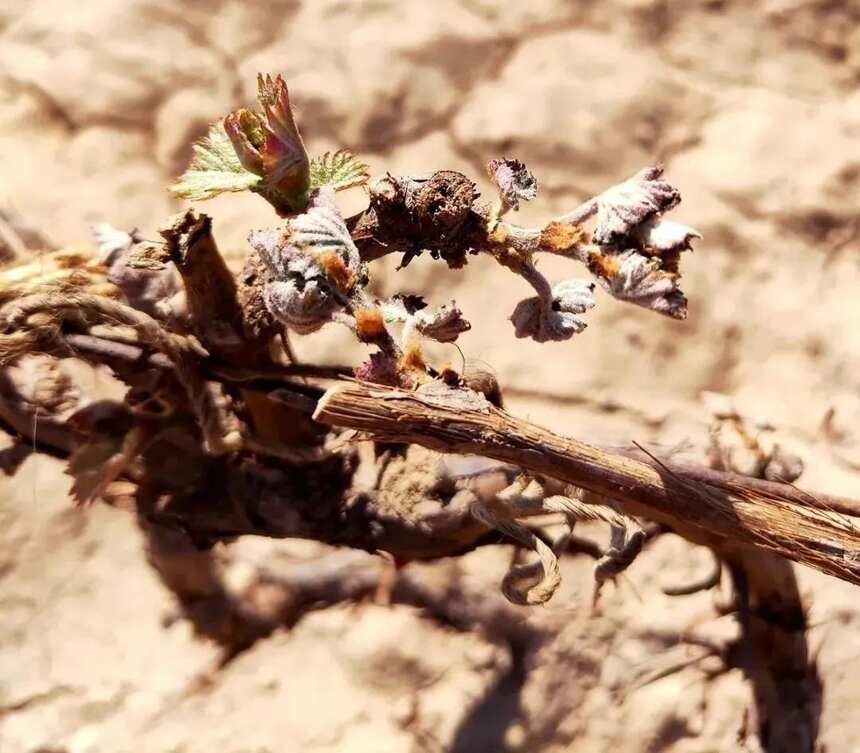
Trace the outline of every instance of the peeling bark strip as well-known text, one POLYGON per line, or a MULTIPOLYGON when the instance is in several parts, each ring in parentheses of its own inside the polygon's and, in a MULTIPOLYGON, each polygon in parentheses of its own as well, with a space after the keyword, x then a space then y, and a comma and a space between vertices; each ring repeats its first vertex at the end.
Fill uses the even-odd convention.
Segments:
POLYGON ((789 485, 750 479, 733 474, 638 460, 563 437, 481 402, 464 400, 460 390, 452 390, 447 406, 436 390, 432 403, 418 393, 360 383, 334 385, 320 400, 314 418, 322 423, 361 430, 381 439, 418 444, 442 452, 481 455, 517 465, 525 470, 552 477, 623 504, 627 512, 670 525, 689 539, 716 544, 730 542, 767 550, 860 586, 860 527, 856 521, 836 510, 860 509, 851 501, 804 493, 789 485))

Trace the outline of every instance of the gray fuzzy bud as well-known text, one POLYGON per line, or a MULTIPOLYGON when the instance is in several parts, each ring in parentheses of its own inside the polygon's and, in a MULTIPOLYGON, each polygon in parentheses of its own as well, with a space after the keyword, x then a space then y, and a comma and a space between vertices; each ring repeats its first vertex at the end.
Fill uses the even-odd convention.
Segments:
POLYGON ((515 328, 515 335, 519 338, 529 337, 538 342, 559 341, 567 340, 585 329, 587 324, 576 316, 593 307, 595 303, 593 296, 594 283, 578 280, 567 280, 556 285, 552 292, 552 301, 548 303, 537 296, 526 299, 519 302, 510 318, 515 328))

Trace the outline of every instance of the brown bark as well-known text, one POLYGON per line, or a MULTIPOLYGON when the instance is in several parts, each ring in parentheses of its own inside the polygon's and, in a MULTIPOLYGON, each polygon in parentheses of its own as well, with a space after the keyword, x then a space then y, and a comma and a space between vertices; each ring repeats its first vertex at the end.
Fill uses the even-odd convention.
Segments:
POLYGON ((314 418, 325 423, 362 430, 380 439, 417 444, 443 452, 481 455, 517 465, 530 472, 550 476, 623 504, 627 512, 664 523, 692 540, 717 545, 729 542, 772 552, 860 585, 860 569, 856 564, 860 551, 860 531, 855 520, 834 511, 860 509, 851 501, 802 492, 789 485, 750 479, 730 473, 639 460, 603 450, 571 438, 565 438, 492 407, 489 403, 465 398, 461 391, 452 390, 446 399, 437 392, 432 396, 362 383, 343 383, 329 390, 319 404, 314 418))

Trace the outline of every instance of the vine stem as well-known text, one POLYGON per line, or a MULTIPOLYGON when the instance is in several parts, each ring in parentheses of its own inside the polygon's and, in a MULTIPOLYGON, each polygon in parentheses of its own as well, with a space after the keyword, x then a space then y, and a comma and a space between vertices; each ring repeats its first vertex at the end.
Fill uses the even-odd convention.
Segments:
POLYGON ((357 382, 342 382, 330 388, 319 402, 313 418, 327 424, 360 430, 379 439, 418 444, 440 452, 481 455, 516 465, 527 471, 552 477, 622 504, 626 512, 667 524, 689 540, 713 546, 736 544, 772 552, 860 586, 860 503, 802 491, 790 485, 769 482, 695 466, 664 463, 656 458, 646 461, 598 448, 575 439, 563 437, 466 395, 469 391, 452 389, 447 397, 437 389, 431 395, 357 382))

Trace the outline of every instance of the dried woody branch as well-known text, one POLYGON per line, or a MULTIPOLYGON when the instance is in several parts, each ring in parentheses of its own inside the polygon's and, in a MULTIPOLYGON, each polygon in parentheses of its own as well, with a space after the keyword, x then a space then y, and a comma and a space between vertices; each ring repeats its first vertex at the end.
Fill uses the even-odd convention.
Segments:
POLYGON ((481 455, 518 466, 527 471, 558 479, 623 505, 625 512, 665 523, 692 540, 707 543, 731 542, 769 551, 860 585, 860 527, 848 514, 860 509, 851 501, 803 492, 790 485, 751 479, 734 474, 662 462, 647 462, 597 448, 574 439, 563 437, 497 409, 471 391, 446 389, 408 391, 358 383, 347 383, 333 386, 320 401, 314 418, 328 424, 360 430, 380 440, 413 443, 439 451, 481 455))

